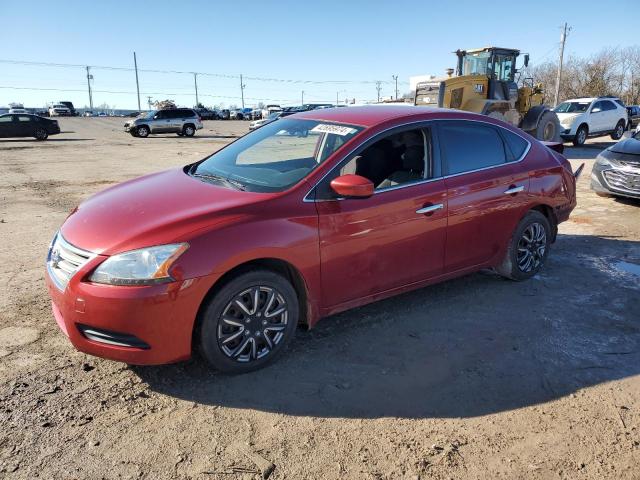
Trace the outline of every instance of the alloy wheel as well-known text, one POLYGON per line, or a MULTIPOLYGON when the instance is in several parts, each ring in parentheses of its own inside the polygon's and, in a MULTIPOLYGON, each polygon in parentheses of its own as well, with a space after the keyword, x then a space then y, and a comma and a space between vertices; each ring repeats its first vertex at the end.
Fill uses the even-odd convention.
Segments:
POLYGON ((236 294, 227 304, 223 310, 217 329, 217 338, 220 349, 226 356, 235 361, 244 363, 258 360, 267 356, 283 339, 289 316, 288 306, 283 295, 274 288, 266 286, 255 286, 236 294))
POLYGON ((581 145, 582 144, 586 141, 586 131, 583 129, 581 129, 578 133, 578 141, 581 145))
POLYGON ((187 136, 192 136, 195 132, 193 128, 189 126, 185 128, 184 134, 187 136))
POLYGON ((539 268, 545 256, 547 241, 546 231, 542 224, 536 222, 531 224, 524 230, 518 243, 517 252, 517 261, 518 267, 522 272, 527 273, 539 268))

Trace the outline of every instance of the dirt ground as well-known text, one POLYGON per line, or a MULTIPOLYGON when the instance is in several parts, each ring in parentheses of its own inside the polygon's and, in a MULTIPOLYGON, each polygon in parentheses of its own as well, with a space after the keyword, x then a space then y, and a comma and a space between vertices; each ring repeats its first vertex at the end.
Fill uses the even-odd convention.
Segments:
POLYGON ((513 283, 485 271, 327 318, 311 331, 300 330, 287 355, 268 368, 245 376, 228 377, 209 372, 199 360, 165 367, 134 367, 77 353, 55 325, 43 279, 45 257, 49 241, 70 210, 87 196, 111 184, 154 171, 193 162, 247 131, 248 122, 212 121, 193 140, 170 135, 146 139, 133 138, 121 131, 124 119, 79 118, 60 120, 64 133, 42 143, 26 139, 0 141, 0 478, 93 479, 244 479, 261 478, 265 460, 276 465, 270 479, 640 479, 640 222, 640 202, 598 197, 587 188, 594 156, 612 142, 608 137, 594 140, 585 148, 566 150, 575 168, 583 159, 588 164, 579 182, 579 200, 570 222, 563 224, 544 271, 529 282, 513 283))

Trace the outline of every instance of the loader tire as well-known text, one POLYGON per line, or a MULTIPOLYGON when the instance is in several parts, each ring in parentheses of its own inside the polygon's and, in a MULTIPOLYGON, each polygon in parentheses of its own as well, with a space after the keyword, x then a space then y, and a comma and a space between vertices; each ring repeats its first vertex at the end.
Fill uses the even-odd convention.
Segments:
POLYGON ((560 137, 561 127, 557 115, 551 111, 544 112, 540 118, 534 135, 538 140, 552 142, 561 142, 560 137))

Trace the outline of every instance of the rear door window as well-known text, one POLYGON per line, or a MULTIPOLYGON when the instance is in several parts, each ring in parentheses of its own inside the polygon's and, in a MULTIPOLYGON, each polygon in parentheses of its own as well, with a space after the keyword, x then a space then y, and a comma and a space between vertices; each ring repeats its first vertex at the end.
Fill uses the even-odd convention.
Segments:
POLYGON ((458 121, 447 121, 439 123, 439 132, 440 144, 445 156, 446 171, 448 175, 464 173, 504 164, 508 161, 504 143, 496 128, 489 125, 474 122, 458 121))
POLYGON ((600 102, 602 105, 602 110, 605 111, 616 110, 616 108, 614 104, 610 101, 605 100, 605 101, 600 102))
POLYGON ((528 148, 529 144, 525 139, 515 133, 505 129, 500 129, 500 132, 504 140, 506 145, 506 149, 507 161, 516 161, 520 159, 528 148))

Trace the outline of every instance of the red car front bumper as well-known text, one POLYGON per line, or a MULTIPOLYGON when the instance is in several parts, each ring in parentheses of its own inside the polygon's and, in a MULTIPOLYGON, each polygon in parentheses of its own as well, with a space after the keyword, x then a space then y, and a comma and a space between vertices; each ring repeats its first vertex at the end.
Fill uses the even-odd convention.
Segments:
POLYGON ((70 281, 64 291, 60 290, 46 272, 46 282, 52 301, 53 313, 60 328, 78 350, 92 355, 133 364, 146 365, 163 364, 189 359, 192 349, 192 334, 198 310, 214 279, 207 277, 151 286, 129 287, 101 285, 80 281, 84 272, 79 272, 70 281))

